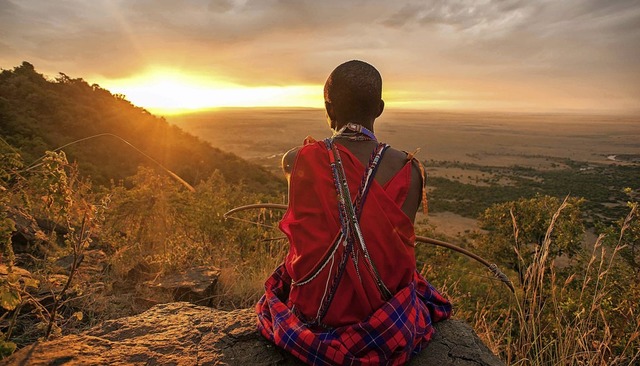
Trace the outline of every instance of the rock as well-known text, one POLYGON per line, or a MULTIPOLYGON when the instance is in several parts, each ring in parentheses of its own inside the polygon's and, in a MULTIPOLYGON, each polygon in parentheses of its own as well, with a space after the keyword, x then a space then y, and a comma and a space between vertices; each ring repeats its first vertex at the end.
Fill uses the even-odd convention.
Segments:
MULTIPOLYGON (((33 344, 22 349, 5 361, 7 365, 102 365, 106 364, 135 365, 302 365, 298 361, 261 337, 256 331, 256 321, 253 309, 227 311, 217 310, 188 303, 181 302, 157 305, 144 313, 134 316, 105 322, 79 335, 69 335, 55 340, 33 344)), ((449 320, 436 325, 437 333, 430 345, 411 361, 410 365, 434 365, 483 366, 504 365, 481 342, 470 327, 459 321, 449 320)))
MULTIPOLYGON (((78 263, 78 275, 87 278, 97 278, 103 275, 107 269, 108 265, 108 257, 102 250, 96 249, 92 249, 90 250, 86 250, 79 256, 78 263)), ((71 254, 58 258, 54 263, 56 273, 68 275, 73 265, 74 256, 71 254)))
POLYGON ((15 224, 15 230, 12 234, 11 240, 14 253, 19 254, 27 253, 32 254, 39 255, 38 246, 46 241, 47 237, 40 228, 37 222, 33 217, 23 210, 18 208, 9 208, 8 213, 8 218, 12 220, 15 224))
POLYGON ((410 365, 432 365, 473 366, 501 366, 505 364, 490 351, 488 347, 484 344, 470 326, 465 323, 458 320, 453 319, 435 324, 436 332, 432 340, 425 349, 410 362, 410 365))
POLYGON ((144 261, 140 261, 135 264, 126 274, 122 279, 113 281, 113 288, 122 293, 126 292, 130 292, 134 290, 138 284, 143 284, 157 277, 159 273, 159 269, 156 269, 151 265, 144 261))
POLYGON ((136 283, 141 282, 147 281, 157 276, 158 270, 154 269, 153 266, 143 261, 139 262, 128 271, 125 280, 127 283, 135 285, 136 283))
POLYGON ((215 289, 220 273, 218 268, 210 266, 201 266, 188 269, 186 272, 175 274, 169 274, 161 276, 152 281, 145 282, 151 287, 161 289, 172 294, 174 301, 188 301, 200 305, 211 305, 215 289))

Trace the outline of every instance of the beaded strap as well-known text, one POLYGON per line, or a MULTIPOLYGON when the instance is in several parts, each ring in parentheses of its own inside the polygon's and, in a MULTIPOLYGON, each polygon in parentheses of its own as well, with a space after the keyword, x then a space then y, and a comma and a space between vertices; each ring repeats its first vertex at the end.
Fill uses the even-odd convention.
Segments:
MULTIPOLYGON (((359 219, 363 205, 371 183, 373 181, 375 172, 382 155, 389 146, 385 144, 378 144, 377 151, 373 156, 365 175, 356 199, 357 204, 355 209, 350 200, 347 200, 347 208, 349 212, 349 223, 361 251, 366 261, 367 267, 375 281, 379 291, 386 300, 393 296, 382 280, 377 269, 370 256, 367 248, 364 239, 359 223, 359 219)), ((332 150, 335 156, 340 154, 334 144, 332 150)), ((339 163, 339 170, 344 177, 344 171, 340 160, 339 163)))
POLYGON ((320 323, 329 308, 345 270, 347 259, 351 256, 357 272, 358 277, 360 277, 357 264, 358 253, 354 244, 359 243, 358 247, 366 261, 367 268, 374 279, 377 287, 385 300, 391 298, 392 295, 382 280, 376 267, 369 255, 358 221, 370 186, 373 181, 378 164, 387 148, 388 144, 378 144, 370 159, 369 165, 363 177, 362 182, 354 203, 352 203, 347 181, 339 152, 332 139, 328 139, 324 141, 328 150, 338 197, 338 206, 342 223, 341 232, 345 234, 345 250, 339 263, 337 271, 331 282, 330 290, 328 281, 317 315, 316 322, 320 323))
POLYGON ((370 257, 358 222, 370 187, 382 157, 389 145, 381 143, 373 151, 367 168, 363 177, 359 190, 353 203, 351 201, 351 197, 342 162, 337 146, 333 143, 333 137, 324 141, 328 154, 338 201, 338 209, 341 228, 323 259, 306 275, 298 281, 293 281, 291 285, 302 286, 311 282, 330 264, 329 273, 333 271, 335 260, 335 255, 341 243, 344 247, 344 251, 339 261, 335 275, 328 278, 316 317, 312 324, 320 325, 333 299, 346 268, 347 261, 350 256, 355 264, 356 272, 360 279, 360 274, 357 266, 358 252, 362 252, 367 268, 374 279, 379 290, 385 300, 391 298, 392 295, 382 280, 376 267, 370 257), (353 244, 359 243, 357 247, 353 244))

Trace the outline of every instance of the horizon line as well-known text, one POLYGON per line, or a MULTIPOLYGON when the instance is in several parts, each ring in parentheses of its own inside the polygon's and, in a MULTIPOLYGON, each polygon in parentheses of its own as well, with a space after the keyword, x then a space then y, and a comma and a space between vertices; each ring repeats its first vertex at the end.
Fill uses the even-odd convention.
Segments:
MULTIPOLYGON (((606 109, 572 109, 568 108, 562 109, 552 109, 540 110, 525 108, 450 108, 443 107, 439 108, 409 107, 396 107, 392 105, 385 108, 383 115, 396 112, 433 113, 476 114, 515 114, 538 115, 575 115, 606 116, 640 117, 640 110, 630 110, 626 111, 622 110, 606 109)), ((220 106, 208 108, 188 109, 174 109, 148 108, 139 106, 158 117, 171 117, 200 114, 213 113, 221 111, 242 110, 310 110, 324 111, 325 109, 320 107, 304 106, 220 106)))

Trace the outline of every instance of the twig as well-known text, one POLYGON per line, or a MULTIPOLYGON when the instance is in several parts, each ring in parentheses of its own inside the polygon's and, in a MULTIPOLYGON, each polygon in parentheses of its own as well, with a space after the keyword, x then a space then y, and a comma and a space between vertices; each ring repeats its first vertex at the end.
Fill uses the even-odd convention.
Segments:
POLYGON ((79 248, 81 248, 83 239, 86 232, 87 218, 87 214, 85 211, 83 218, 80 231, 78 238, 78 241, 74 247, 73 256, 73 260, 69 275, 65 284, 63 288, 59 293, 60 294, 54 296, 54 302, 52 310, 50 314, 49 321, 45 335, 45 339, 49 338, 57 313, 61 298, 62 298, 70 286, 74 276, 80 264, 79 248))
MULTIPOLYGON (((51 151, 55 152, 77 143, 83 142, 92 139, 106 136, 115 138, 124 143, 133 149, 140 154, 154 163, 162 169, 173 178, 175 179, 184 186, 191 192, 195 192, 195 189, 188 183, 183 179, 156 160, 136 147, 132 144, 123 138, 117 135, 110 133, 103 133, 95 135, 76 140, 66 144, 51 151)), ((31 163, 24 171, 28 171, 33 169, 41 165, 43 163, 36 164, 47 155, 43 155, 31 163)))

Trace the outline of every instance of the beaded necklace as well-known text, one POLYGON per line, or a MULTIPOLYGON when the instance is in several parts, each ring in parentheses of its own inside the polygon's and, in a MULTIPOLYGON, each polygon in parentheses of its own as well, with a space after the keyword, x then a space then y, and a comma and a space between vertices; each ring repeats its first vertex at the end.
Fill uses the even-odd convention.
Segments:
POLYGON ((345 138, 351 141, 377 141, 375 134, 370 130, 363 126, 359 124, 353 123, 348 123, 339 130, 334 133, 333 138, 345 138))

